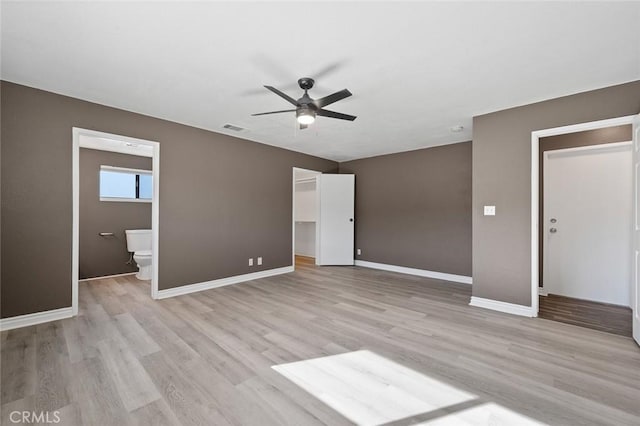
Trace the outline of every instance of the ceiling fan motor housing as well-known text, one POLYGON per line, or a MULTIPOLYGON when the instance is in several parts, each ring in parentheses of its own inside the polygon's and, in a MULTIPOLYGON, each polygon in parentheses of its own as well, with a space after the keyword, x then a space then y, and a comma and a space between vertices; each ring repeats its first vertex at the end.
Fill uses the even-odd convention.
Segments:
POLYGON ((305 91, 309 90, 313 87, 315 82, 314 79, 307 77, 303 77, 298 80, 299 87, 305 91))

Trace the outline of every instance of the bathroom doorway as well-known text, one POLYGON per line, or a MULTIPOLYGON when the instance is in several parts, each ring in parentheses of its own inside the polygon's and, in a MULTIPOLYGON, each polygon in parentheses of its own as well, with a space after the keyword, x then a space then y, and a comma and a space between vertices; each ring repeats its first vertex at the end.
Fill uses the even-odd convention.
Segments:
POLYGON ((133 273, 143 278, 150 276, 151 297, 157 299, 158 289, 159 179, 159 143, 73 127, 72 167, 73 189, 72 264, 72 303, 73 315, 78 315, 78 286, 80 280, 93 278, 100 279, 133 273), (143 253, 136 250, 137 259, 128 253, 131 241, 141 241, 143 232, 150 250, 143 253), (128 241, 124 229, 134 230, 136 240, 128 241))

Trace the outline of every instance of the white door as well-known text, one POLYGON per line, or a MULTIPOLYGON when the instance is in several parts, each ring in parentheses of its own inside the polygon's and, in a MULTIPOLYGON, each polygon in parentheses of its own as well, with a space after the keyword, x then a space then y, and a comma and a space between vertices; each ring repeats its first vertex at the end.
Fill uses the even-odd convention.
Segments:
POLYGON ((629 231, 632 221, 632 206, 631 143, 576 148, 544 152, 544 209, 543 286, 546 293, 625 306, 630 306, 630 294, 631 268, 629 252, 632 243, 629 231))
POLYGON ((633 150, 632 154, 633 170, 633 223, 632 227, 633 231, 633 242, 632 257, 631 261, 633 266, 632 271, 632 288, 633 332, 633 337, 638 344, 640 344, 640 114, 635 119, 633 125, 633 150))
POLYGON ((355 176, 347 174, 332 175, 328 174, 318 175, 316 187, 318 200, 318 212, 316 234, 316 265, 354 265, 354 212, 355 176))

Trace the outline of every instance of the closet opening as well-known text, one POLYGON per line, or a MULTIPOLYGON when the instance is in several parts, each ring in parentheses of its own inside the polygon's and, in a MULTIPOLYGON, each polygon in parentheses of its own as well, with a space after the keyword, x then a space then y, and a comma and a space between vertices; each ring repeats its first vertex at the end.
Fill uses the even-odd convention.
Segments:
POLYGON ((317 248, 317 221, 318 205, 317 176, 321 175, 321 172, 294 167, 293 170, 293 188, 292 237, 293 256, 292 263, 294 267, 305 264, 315 264, 317 248))

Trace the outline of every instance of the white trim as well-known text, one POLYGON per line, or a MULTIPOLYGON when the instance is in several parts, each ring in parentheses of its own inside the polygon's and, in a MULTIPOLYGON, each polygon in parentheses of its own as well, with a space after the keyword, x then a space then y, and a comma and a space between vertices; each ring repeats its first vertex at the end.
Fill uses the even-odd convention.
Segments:
POLYGON ((101 197, 100 196, 99 201, 106 202, 119 202, 140 203, 151 203, 154 201, 150 199, 138 198, 127 198, 105 197, 101 197))
POLYGON ((112 275, 95 277, 82 279, 79 280, 80 282, 107 279, 119 277, 134 275, 137 273, 135 272, 132 272, 128 273, 114 274, 112 275))
POLYGON ((140 156, 152 158, 153 156, 153 151, 152 147, 146 144, 139 144, 138 140, 132 138, 118 137, 117 139, 113 139, 107 134, 102 134, 106 136, 98 136, 86 138, 81 138, 81 145, 83 148, 114 152, 123 154, 140 156))
POLYGON ((152 204, 152 269, 151 292, 152 299, 158 299, 159 263, 159 213, 160 205, 159 194, 160 158, 160 144, 156 142, 151 142, 153 148, 152 167, 152 185, 153 183, 152 204))
POLYGON ((12 317, 0 319, 0 331, 4 331, 18 328, 25 327, 72 317, 74 315, 72 306, 58 309, 34 313, 12 317))
POLYGON ((401 273, 405 274, 437 279, 440 280, 456 282, 466 284, 472 284, 472 277, 446 273, 400 266, 378 263, 360 260, 355 260, 354 265, 357 266, 388 271, 401 273))
POLYGON ((126 173, 130 174, 132 173, 136 174, 153 175, 152 170, 137 169, 131 168, 126 168, 114 166, 106 165, 101 165, 99 170, 113 171, 111 172, 126 173))
POLYGON ((472 296, 469 305, 475 307, 483 308, 506 313, 516 315, 528 317, 536 317, 538 313, 533 311, 532 307, 523 305, 515 304, 472 296))
MULTIPOLYGON (((296 167, 294 166, 292 169, 292 233, 292 262, 291 266, 295 271, 295 226, 296 222, 295 218, 296 196, 296 183, 299 183, 296 179, 296 171, 303 171, 316 173, 318 174, 312 178, 307 178, 305 179, 313 179, 315 182, 317 176, 323 173, 318 171, 296 167)), ((317 232, 317 224, 316 226, 316 234, 317 232)), ((316 247, 316 255, 317 253, 317 246, 316 247)), ((310 184, 311 180, 309 180, 310 184)))
POLYGON ((321 235, 322 217, 321 213, 322 191, 322 175, 318 175, 320 176, 316 176, 316 214, 315 237, 315 266, 322 266, 322 261, 321 254, 322 256, 321 243, 321 235))
POLYGON ((633 123, 634 114, 627 116, 615 118, 582 123, 533 131, 532 134, 537 136, 538 138, 573 133, 603 128, 619 126, 633 123))
POLYGON ((141 152, 147 152, 143 155, 152 158, 153 193, 152 198, 152 267, 151 296, 154 300, 158 297, 159 223, 159 188, 160 144, 157 142, 134 138, 102 132, 73 127, 72 133, 72 246, 72 311, 74 316, 78 314, 79 253, 79 153, 81 147, 113 152, 120 152, 132 155, 142 155, 124 151, 117 147, 117 143, 131 144, 130 148, 135 148, 141 152))
POLYGON ((613 150, 629 146, 630 147, 632 145, 632 141, 624 141, 626 142, 606 143, 600 144, 559 149, 552 149, 543 151, 543 156, 545 160, 550 156, 557 154, 563 154, 583 151, 604 150, 613 150))
POLYGON ((283 267, 240 275, 218 279, 210 281, 186 285, 158 291, 157 299, 163 299, 188 294, 244 282, 273 276, 294 272, 294 266, 283 267))
POLYGON ((548 296, 548 292, 543 287, 539 287, 538 290, 538 295, 541 296, 545 297, 548 296))
POLYGON ((559 135, 622 125, 632 124, 635 115, 583 123, 546 129, 537 130, 531 132, 531 280, 530 284, 531 290, 531 312, 533 317, 537 317, 539 309, 538 291, 539 285, 539 234, 538 236, 539 225, 539 139, 543 137, 559 135))
POLYGON ((79 129, 73 128, 72 145, 72 257, 71 261, 72 275, 72 315, 78 315, 78 293, 79 271, 79 158, 80 138, 79 129))

